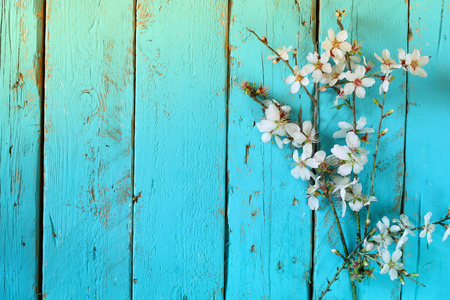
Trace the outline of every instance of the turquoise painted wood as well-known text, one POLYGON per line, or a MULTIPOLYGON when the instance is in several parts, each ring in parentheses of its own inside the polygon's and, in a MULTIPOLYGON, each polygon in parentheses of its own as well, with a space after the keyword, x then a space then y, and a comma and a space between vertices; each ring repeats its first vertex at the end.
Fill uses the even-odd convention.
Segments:
MULTIPOLYGON (((396 112, 382 123, 390 130, 382 142, 381 163, 376 174, 376 202, 371 213, 374 223, 385 214, 392 218, 404 211, 418 225, 429 210, 433 212, 433 221, 445 215, 450 204, 448 160, 444 158, 449 144, 446 128, 450 127, 448 42, 450 1, 395 0, 390 2, 339 0, 265 1, 97 0, 17 0, 0 2, 0 299, 317 299, 341 260, 330 252, 330 248, 343 249, 325 200, 314 215, 305 203, 306 184, 289 175, 293 164, 291 150, 281 150, 273 143, 263 144, 255 124, 263 115, 261 108, 236 87, 244 79, 270 86, 270 97, 292 105, 294 117, 301 106, 304 120, 312 118, 311 103, 304 93, 293 97, 283 80, 290 74, 284 65, 267 61, 268 51, 246 28, 253 29, 275 47, 292 45, 299 49, 299 63, 304 65, 306 53, 312 52, 317 33, 320 42, 325 38, 329 27, 338 30, 334 15, 335 9, 347 9, 343 24, 362 45, 369 61, 387 47, 396 58, 398 48, 420 50, 431 56, 426 79, 397 72, 385 105, 396 112)), ((405 252, 407 271, 420 273, 419 280, 428 287, 421 288, 408 280, 403 287, 375 271, 377 281, 357 285, 359 299, 445 299, 449 278, 448 242, 441 243, 443 228, 437 228, 429 250, 424 240, 411 239, 405 252)), ((324 151, 334 145, 330 137, 342 119, 352 122, 350 111, 331 109, 333 97, 327 92, 321 94, 319 127, 324 151)), ((358 99, 358 117, 366 116, 370 125, 376 127, 380 111, 372 102, 373 97, 380 99, 376 87, 362 100, 358 99)), ((325 299, 348 299, 351 295, 347 272, 343 272, 325 299)), ((350 210, 343 220, 347 237, 355 233, 355 219, 350 210)), ((367 193, 372 165, 367 164, 360 179, 367 193)), ((348 237, 351 249, 356 242, 348 237)), ((373 142, 367 149, 374 151, 373 142)))
MULTIPOLYGON (((409 50, 418 49, 425 55, 432 55, 430 62, 427 66, 428 78, 420 78, 413 76, 408 76, 408 111, 406 135, 406 166, 407 170, 405 212, 412 217, 415 224, 423 223, 424 214, 432 210, 432 221, 436 221, 442 218, 446 214, 450 204, 450 193, 448 187, 450 175, 450 163, 447 159, 443 159, 450 144, 447 129, 450 125, 450 87, 449 82, 450 62, 447 57, 450 46, 448 39, 450 32, 450 0, 429 2, 423 1, 410 1, 410 26, 412 34, 409 44, 409 50)), ((427 288, 411 285, 403 288, 402 299, 441 299, 448 298, 448 288, 450 280, 446 270, 450 269, 449 241, 441 242, 442 236, 444 232, 443 228, 438 227, 433 235, 434 242, 428 247, 425 239, 418 243, 408 245, 408 256, 413 256, 418 259, 408 261, 405 267, 420 274, 420 280, 427 288)))
POLYGON ((307 185, 289 175, 293 160, 289 149, 280 150, 274 143, 262 144, 261 135, 255 125, 263 116, 260 105, 250 100, 237 86, 244 79, 258 83, 262 82, 271 88, 269 99, 275 99, 293 106, 293 116, 297 116, 300 102, 303 107, 305 119, 311 119, 309 100, 303 95, 299 98, 290 94, 289 88, 282 80, 290 74, 285 65, 281 63, 274 65, 266 57, 271 54, 265 46, 246 30, 249 28, 266 37, 271 45, 281 46, 285 43, 299 49, 312 49, 312 37, 315 21, 311 15, 313 8, 312 2, 299 5, 291 1, 234 1, 231 10, 230 37, 230 87, 228 153, 228 170, 229 174, 228 195, 228 212, 227 277, 226 295, 228 299, 303 299, 309 295, 310 284, 312 219, 310 210, 305 204, 303 194, 307 185))
POLYGON ((0 149, 0 273, 1 282, 0 295, 2 299, 33 299, 38 291, 38 255, 40 251, 38 245, 39 220, 40 160, 41 117, 42 85, 42 38, 43 22, 41 10, 43 1, 25 1, 1 1, 0 6, 0 149))
POLYGON ((143 193, 134 206, 133 299, 223 299, 224 281, 225 198, 226 194, 225 171, 226 150, 227 58, 226 44, 227 38, 227 1, 147 1, 139 0, 137 6, 136 99, 135 195, 143 193))
POLYGON ((134 17, 133 0, 88 1, 81 3, 68 0, 51 0, 47 2, 45 81, 44 209, 43 274, 43 292, 47 299, 123 299, 131 297, 131 221, 132 187, 131 180, 132 142, 133 85, 134 55, 133 51, 134 31, 134 17))
MULTIPOLYGON (((344 27, 349 33, 349 42, 356 40, 362 44, 362 53, 368 61, 372 61, 378 69, 379 63, 373 53, 380 55, 384 49, 389 49, 393 57, 397 58, 397 49, 402 48, 406 50, 407 44, 408 12, 407 4, 403 0, 398 0, 378 5, 376 1, 369 1, 364 5, 358 5, 350 1, 322 1, 320 14, 321 18, 321 27, 320 38, 322 42, 328 35, 328 28, 333 28, 336 32, 340 30, 334 18, 330 18, 336 10, 345 8, 348 13, 343 22, 344 27)), ((382 128, 389 128, 388 134, 381 139, 378 159, 380 163, 376 171, 374 193, 378 200, 372 207, 371 212, 372 225, 376 227, 376 222, 385 215, 390 218, 399 216, 402 202, 404 166, 403 159, 406 95, 405 90, 406 76, 398 71, 394 74, 395 79, 390 86, 390 90, 387 95, 385 112, 391 109, 395 110, 394 114, 383 120, 382 128)), ((340 263, 341 259, 330 252, 331 247, 324 245, 323 241, 330 241, 335 248, 342 252, 342 247, 332 214, 327 210, 318 211, 317 223, 326 225, 317 227, 317 237, 315 263, 317 285, 315 285, 316 293, 320 293, 327 284, 326 279, 332 277, 335 272, 335 266, 340 263)), ((336 93, 323 93, 321 101, 320 130, 322 138, 322 143, 328 151, 337 141, 345 145, 345 140, 336 141, 331 135, 339 129, 337 123, 342 120, 352 123, 353 119, 350 109, 344 108, 340 110, 330 109, 336 93)), ((359 299, 398 299, 400 292, 400 284, 392 282, 388 276, 378 274, 379 268, 375 265, 376 281, 357 284, 359 299)), ((363 116, 367 118, 368 124, 377 130, 381 110, 371 101, 374 97, 381 102, 383 97, 378 94, 379 80, 373 88, 367 90, 365 99, 356 98, 357 119, 363 116)), ((376 139, 376 133, 373 133, 367 148, 371 152, 368 163, 360 174, 359 182, 362 183, 364 193, 369 193, 376 139)), ((347 272, 343 272, 342 281, 338 282, 328 297, 333 298, 339 298, 343 290, 350 295, 350 286, 347 272)), ((346 216, 341 219, 348 237, 354 237, 356 232, 356 219, 354 213, 348 210, 346 216)), ((347 238, 348 248, 353 249, 356 244, 354 238, 347 238)), ((366 216, 366 209, 361 209, 360 214, 362 225, 366 216)), ((341 214, 341 206, 339 201, 335 201, 338 207, 341 214)))

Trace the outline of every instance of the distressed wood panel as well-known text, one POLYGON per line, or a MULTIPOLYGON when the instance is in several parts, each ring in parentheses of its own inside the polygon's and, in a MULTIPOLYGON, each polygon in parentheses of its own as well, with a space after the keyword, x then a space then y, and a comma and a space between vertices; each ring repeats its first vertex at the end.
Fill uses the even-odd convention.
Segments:
POLYGON ((200 1, 155 1, 139 0, 137 8, 136 106, 135 195, 142 192, 142 196, 135 205, 134 234, 133 299, 203 299, 222 298, 224 289, 225 174, 226 144, 226 84, 227 64, 225 47, 227 36, 227 2, 223 0, 210 2, 200 1))
MULTIPOLYGON (((374 52, 381 56, 383 49, 389 49, 392 57, 397 58, 397 48, 407 49, 408 8, 404 0, 396 0, 379 5, 379 1, 365 1, 363 5, 352 0, 335 1, 325 0, 321 2, 320 21, 320 42, 328 36, 328 29, 332 28, 336 33, 340 31, 334 16, 335 11, 345 9, 347 13, 343 21, 344 28, 349 32, 348 41, 358 40, 362 45, 362 53, 368 61, 374 62, 376 67, 373 71, 379 71, 380 64, 374 56, 374 52)), ((387 94, 385 110, 394 109, 394 114, 383 120, 383 128, 389 128, 388 134, 381 139, 378 159, 380 163, 376 171, 374 193, 378 200, 372 205, 370 217, 373 226, 385 215, 390 218, 399 216, 402 202, 404 165, 403 161, 406 95, 405 88, 406 77, 400 70, 393 74, 396 78, 391 84, 387 94)), ((343 260, 330 252, 331 247, 342 251, 342 246, 332 213, 327 209, 317 212, 315 264, 315 292, 317 297, 327 284, 327 279, 331 278, 343 260)), ((367 125, 375 129, 367 149, 371 152, 368 157, 370 162, 365 165, 359 180, 363 187, 363 193, 369 194, 376 139, 376 133, 380 116, 380 109, 372 102, 372 98, 382 99, 378 92, 378 88, 381 83, 379 79, 372 88, 366 90, 365 99, 356 98, 357 119, 363 116, 367 118, 367 125)), ((341 120, 353 123, 353 118, 350 109, 343 108, 339 110, 331 109, 335 93, 321 93, 320 118, 320 130, 322 138, 322 146, 328 151, 336 143, 345 144, 345 139, 336 140, 332 138, 332 134, 340 129, 336 124, 341 120)), ((359 299, 398 299, 400 295, 400 285, 391 281, 389 276, 379 274, 379 268, 375 265, 375 273, 377 280, 367 281, 361 284, 356 283, 359 299)), ((340 218, 350 252, 355 246, 356 221, 355 214, 348 208, 346 217, 340 218)), ((341 280, 333 284, 332 291, 326 296, 330 299, 340 299, 343 293, 351 295, 348 272, 342 272, 340 276, 341 280)), ((360 212, 362 228, 365 220, 367 210, 363 208, 360 212)), ((336 200, 339 217, 342 213, 340 202, 336 200)))
POLYGON ((34 299, 38 290, 39 186, 39 167, 42 85, 42 55, 43 27, 42 0, 21 0, 17 1, 1 1, 0 6, 0 166, 0 276, 1 280, 0 299, 34 299))
POLYGON ((45 98, 45 153, 43 289, 47 299, 87 298, 118 299, 129 299, 131 287, 130 272, 131 208, 132 198, 131 169, 132 156, 131 141, 131 124, 133 104, 133 68, 134 8, 132 0, 86 1, 82 2, 66 0, 47 0, 45 98))
MULTIPOLYGON (((450 204, 450 193, 448 186, 450 179, 450 161, 445 158, 447 150, 450 146, 450 141, 448 137, 448 129, 450 125, 450 104, 449 100, 450 90, 450 62, 447 56, 450 49, 450 43, 448 39, 450 32, 450 0, 441 1, 410 1, 410 25, 412 36, 408 46, 411 53, 415 48, 421 51, 423 55, 431 56, 430 62, 424 67, 429 76, 425 78, 409 75, 408 80, 408 110, 406 144, 406 165, 407 169, 406 186, 405 212, 416 225, 424 223, 424 215, 431 210, 433 214, 431 221, 437 221, 444 217, 450 204)), ((443 299, 448 298, 448 287, 450 283, 450 278, 447 273, 450 267, 449 241, 441 242, 444 231, 439 225, 433 235, 434 242, 428 248, 426 238, 414 243, 409 243, 405 252, 407 259, 405 268, 410 272, 416 272, 421 275, 417 279, 427 286, 422 287, 408 281, 403 288, 402 299, 443 299)))
POLYGON ((275 47, 292 45, 300 50, 300 62, 305 64, 307 51, 313 51, 312 44, 315 26, 315 1, 304 1, 299 5, 293 1, 267 1, 234 1, 231 11, 230 42, 230 73, 231 85, 229 109, 228 162, 229 181, 228 190, 228 236, 227 287, 226 296, 230 299, 240 299, 246 297, 253 299, 305 299, 309 293, 310 284, 312 215, 304 197, 306 183, 296 179, 289 174, 292 167, 292 149, 280 150, 274 143, 264 144, 261 140, 261 134, 255 125, 263 116, 260 106, 254 102, 238 88, 238 84, 244 79, 257 83, 263 82, 271 88, 270 97, 293 106, 292 114, 296 117, 301 104, 304 120, 311 120, 310 101, 303 91, 299 96, 290 94, 290 87, 282 80, 289 75, 289 69, 282 63, 275 65, 265 58, 272 53, 246 29, 249 28, 268 39, 269 44, 275 47))

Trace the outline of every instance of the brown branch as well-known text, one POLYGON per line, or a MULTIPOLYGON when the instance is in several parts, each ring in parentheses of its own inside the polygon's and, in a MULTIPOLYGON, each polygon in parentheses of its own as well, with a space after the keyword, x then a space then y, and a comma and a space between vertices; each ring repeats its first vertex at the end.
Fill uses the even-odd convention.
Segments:
MULTIPOLYGON (((382 135, 381 134, 381 130, 382 122, 384 114, 384 109, 386 93, 384 93, 382 103, 380 107, 381 109, 377 135, 376 148, 373 156, 374 156, 373 168, 371 178, 370 192, 369 196, 373 196, 374 182, 375 174, 376 172, 377 158, 379 147, 379 142, 382 135)), ((367 232, 368 227, 370 224, 370 215, 371 203, 369 203, 366 216, 364 234, 368 233, 367 232)))

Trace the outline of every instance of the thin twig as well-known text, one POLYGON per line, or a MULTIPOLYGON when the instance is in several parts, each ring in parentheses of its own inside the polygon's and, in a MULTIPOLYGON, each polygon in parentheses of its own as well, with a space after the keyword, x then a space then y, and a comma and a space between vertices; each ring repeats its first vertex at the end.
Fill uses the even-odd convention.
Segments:
MULTIPOLYGON (((379 147, 379 143, 381 136, 381 127, 384 113, 384 109, 386 93, 384 93, 382 103, 380 107, 381 109, 380 118, 378 128, 376 146, 375 151, 373 156, 374 156, 373 168, 371 177, 370 194, 368 195, 372 196, 373 194, 374 185, 374 181, 376 170, 377 162, 377 158, 379 147)), ((370 215, 371 203, 369 203, 366 216, 364 234, 368 233, 367 232, 368 227, 370 224, 370 218, 369 220, 370 215)))
MULTIPOLYGON (((257 37, 259 41, 268 47, 274 54, 278 56, 278 58, 286 64, 291 71, 294 76, 296 75, 293 68, 292 67, 289 63, 288 61, 282 59, 281 57, 276 50, 275 50, 270 46, 269 46, 267 42, 263 41, 253 30, 249 29, 246 29, 257 37)), ((317 102, 316 100, 307 89, 304 85, 301 84, 301 85, 304 89, 308 95, 315 106, 317 106, 317 102)))
MULTIPOLYGON (((340 238, 342 243, 345 256, 348 258, 349 254, 343 231, 337 213, 335 206, 331 198, 331 194, 330 196, 329 194, 327 198, 331 206, 333 214, 335 218, 337 227, 338 227, 340 238)), ((355 283, 351 280, 350 280, 352 291, 352 295, 354 300, 358 299, 357 298, 356 289, 355 283)), ((351 278, 350 269, 350 268, 348 268, 349 275, 351 278)), ((348 267, 349 267, 349 263, 347 262, 348 267)))
POLYGON ((333 277, 329 282, 328 280, 328 284, 324 291, 321 294, 319 298, 319 300, 323 299, 323 298, 328 291, 331 291, 330 288, 332 284, 336 281, 338 276, 340 273, 345 267, 345 266, 358 249, 363 243, 364 241, 368 236, 369 235, 365 236, 363 240, 361 240, 352 252, 346 257, 344 262, 341 266, 337 271, 333 277))

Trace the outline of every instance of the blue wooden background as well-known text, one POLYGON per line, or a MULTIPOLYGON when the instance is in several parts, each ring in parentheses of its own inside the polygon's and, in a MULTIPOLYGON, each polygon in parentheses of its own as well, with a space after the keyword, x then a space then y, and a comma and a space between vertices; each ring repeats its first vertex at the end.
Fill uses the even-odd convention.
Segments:
MULTIPOLYGON (((341 261, 328 250, 340 247, 331 214, 325 207, 313 215, 305 201, 305 184, 290 176, 290 152, 262 142, 254 122, 260 119, 262 110, 236 87, 242 79, 269 84, 272 96, 298 109, 301 104, 305 120, 311 118, 309 101, 304 94, 293 96, 283 81, 289 70, 264 58, 270 53, 246 30, 250 28, 267 37, 272 46, 291 45, 300 49, 301 64, 317 39, 324 40, 329 27, 338 29, 333 15, 336 9, 348 10, 343 23, 352 38, 363 42, 363 52, 374 62, 374 52, 418 49, 431 56, 427 79, 398 74, 388 95, 387 107, 396 111, 386 122, 390 132, 384 140, 375 192, 379 200, 374 207, 373 219, 407 213, 417 225, 430 209, 436 218, 444 216, 450 203, 450 162, 448 158, 450 118, 450 1, 400 0, 385 1, 325 0, 189 0, 2 0, 0 4, 0 299, 316 299, 341 261)), ((437 231, 434 243, 428 249, 424 240, 410 242, 405 253, 407 271, 418 272, 426 288, 408 282, 403 287, 382 274, 369 283, 357 284, 359 299, 447 299, 450 264, 449 244, 439 242, 443 232, 437 231)), ((332 99, 321 97, 320 128, 324 146, 331 146, 330 136, 337 128, 337 121, 351 117, 331 109, 332 99)), ((327 299, 347 299, 351 295, 347 276, 344 272, 327 299)), ((359 114, 368 118, 368 124, 375 126, 379 110, 360 101, 359 114)), ((345 233, 352 234, 352 226, 344 226, 345 233)), ((368 183, 368 171, 360 180, 368 183)), ((346 222, 353 224, 349 213, 346 222)))

